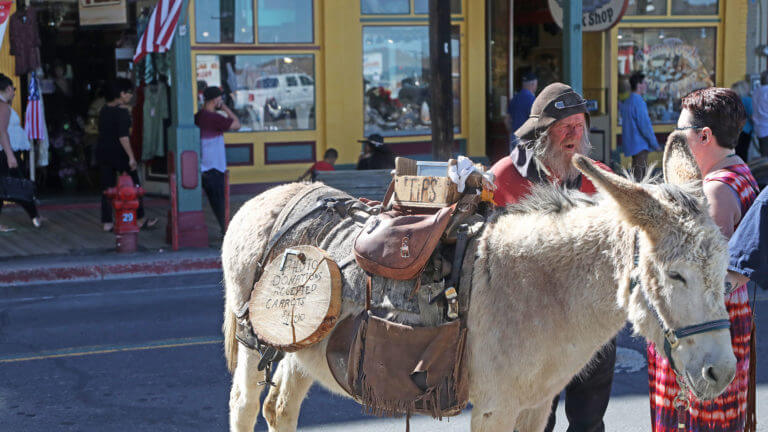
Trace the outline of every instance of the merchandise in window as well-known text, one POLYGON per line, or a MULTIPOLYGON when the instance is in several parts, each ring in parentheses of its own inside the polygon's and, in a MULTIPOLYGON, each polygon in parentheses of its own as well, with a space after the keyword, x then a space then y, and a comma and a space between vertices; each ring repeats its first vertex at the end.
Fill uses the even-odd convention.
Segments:
POLYGON ((718 0, 671 0, 671 13, 674 15, 718 15, 718 0))
POLYGON ((667 0, 629 0, 625 15, 629 16, 636 15, 667 15, 667 0))
POLYGON ((315 129, 315 100, 314 55, 200 55, 196 56, 197 70, 198 93, 202 93, 206 86, 220 86, 224 92, 224 101, 237 115, 242 125, 240 132, 311 130, 315 129))
MULTIPOLYGON (((716 27, 701 27, 699 28, 660 28, 638 29, 619 29, 618 68, 620 82, 627 81, 631 74, 638 71, 645 74, 648 87, 645 97, 652 123, 675 123, 679 117, 681 98, 693 90, 713 86, 716 81, 715 70, 716 27)), ((630 95, 626 92, 619 95, 620 102, 630 95)))
POLYGON ((410 0, 361 0, 361 14, 410 14, 410 0))
MULTIPOLYGON (((429 14, 429 0, 414 0, 414 14, 429 14)), ((462 14, 461 5, 461 0, 450 0, 451 14, 462 14)))
POLYGON ((258 0, 258 43, 312 43, 314 39, 313 10, 313 0, 258 0))
MULTIPOLYGON (((428 26, 365 26, 363 31, 364 132, 366 136, 373 133, 378 133, 384 136, 413 135, 428 135, 431 129, 429 80, 430 76, 429 43, 428 26)), ((460 95, 460 61, 459 26, 453 26, 451 39, 453 108, 454 129, 457 133, 460 129, 461 110, 460 95)))
POLYGON ((195 17, 196 39, 197 43, 254 43, 253 14, 253 0, 195 0, 195 17))

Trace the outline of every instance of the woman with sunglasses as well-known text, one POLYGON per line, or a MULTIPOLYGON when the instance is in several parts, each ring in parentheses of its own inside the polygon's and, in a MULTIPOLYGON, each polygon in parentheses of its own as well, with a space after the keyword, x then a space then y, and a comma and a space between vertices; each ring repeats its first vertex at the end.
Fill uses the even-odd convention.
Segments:
MULTIPOLYGON (((738 95, 730 89, 720 88, 707 88, 692 92, 682 99, 682 110, 675 133, 683 133, 703 175, 703 191, 709 203, 709 212, 727 239, 731 236, 758 193, 758 186, 747 165, 735 152, 739 134, 746 120, 746 111, 738 95)), ((690 393, 691 408, 686 411, 686 431, 744 431, 747 414, 747 393, 749 384, 751 316, 746 287, 742 285, 726 293, 725 301, 731 323, 730 330, 734 353, 737 359, 736 375, 731 384, 720 396, 711 401, 699 401, 690 393)), ((648 345, 649 383, 652 429, 657 432, 677 431, 678 420, 673 401, 679 390, 674 373, 667 360, 653 345, 648 345)))

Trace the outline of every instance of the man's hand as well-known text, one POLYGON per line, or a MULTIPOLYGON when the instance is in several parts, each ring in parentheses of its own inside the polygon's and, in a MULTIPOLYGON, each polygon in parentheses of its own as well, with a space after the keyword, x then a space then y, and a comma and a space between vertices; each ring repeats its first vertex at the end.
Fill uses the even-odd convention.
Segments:
POLYGON ((131 171, 135 171, 136 170, 138 165, 136 160, 134 158, 130 158, 129 161, 129 166, 131 171))
POLYGON ((7 164, 9 169, 13 169, 18 167, 18 162, 12 152, 9 152, 6 154, 7 158, 7 164))

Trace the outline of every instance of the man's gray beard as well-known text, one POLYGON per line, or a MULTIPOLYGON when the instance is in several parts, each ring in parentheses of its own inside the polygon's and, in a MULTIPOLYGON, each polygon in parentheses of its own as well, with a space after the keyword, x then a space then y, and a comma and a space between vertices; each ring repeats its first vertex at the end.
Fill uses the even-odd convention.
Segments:
MULTIPOLYGON (((561 183, 566 183, 574 180, 580 175, 580 171, 571 163, 572 155, 564 151, 559 145, 555 146, 550 139, 546 139, 546 144, 542 151, 536 153, 540 162, 544 164, 546 168, 550 171, 550 174, 561 180, 561 183)), ((576 152, 585 156, 591 150, 591 146, 588 140, 584 136, 577 145, 576 152)))

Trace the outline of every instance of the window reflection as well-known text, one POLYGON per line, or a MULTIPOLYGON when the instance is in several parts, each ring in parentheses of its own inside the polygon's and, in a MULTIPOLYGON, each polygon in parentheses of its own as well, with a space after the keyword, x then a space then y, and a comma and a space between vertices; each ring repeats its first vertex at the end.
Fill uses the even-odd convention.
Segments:
POLYGON ((196 41, 200 43, 254 43, 253 16, 253 2, 249 0, 196 0, 195 7, 196 41))
MULTIPOLYGON (((620 82, 625 81, 635 70, 645 73, 648 87, 645 97, 651 119, 654 123, 675 123, 680 113, 680 99, 687 94, 696 89, 713 86, 715 82, 715 51, 716 27, 703 27, 699 28, 677 28, 621 29, 619 33, 618 64, 620 82)), ((620 102, 628 96, 627 89, 620 97, 620 102)))
POLYGON ((718 12, 718 0, 672 0, 671 5, 671 13, 675 15, 716 15, 718 12))
POLYGON ((237 114, 242 126, 239 132, 263 131, 311 130, 315 128, 315 100, 314 55, 239 55, 235 56, 197 55, 197 70, 198 92, 202 92, 205 86, 220 86, 225 92, 225 102, 237 114))
MULTIPOLYGON (((428 14, 429 10, 429 0, 414 0, 414 14, 428 14)), ((450 6, 452 14, 461 14, 461 0, 450 0, 450 6)))
POLYGON ((666 15, 667 11, 667 0, 629 0, 625 15, 666 15))
MULTIPOLYGON (((379 133, 385 136, 429 134, 431 128, 429 78, 430 80, 429 39, 428 26, 365 26, 363 30, 364 134, 379 133)), ((455 131, 459 131, 461 115, 460 92, 460 78, 459 27, 453 26, 451 39, 452 63, 453 103, 455 131)))
POLYGON ((361 14, 410 14, 410 0, 361 0, 361 14))
POLYGON ((259 43, 310 43, 314 41, 313 12, 313 0, 258 0, 258 35, 259 43))

